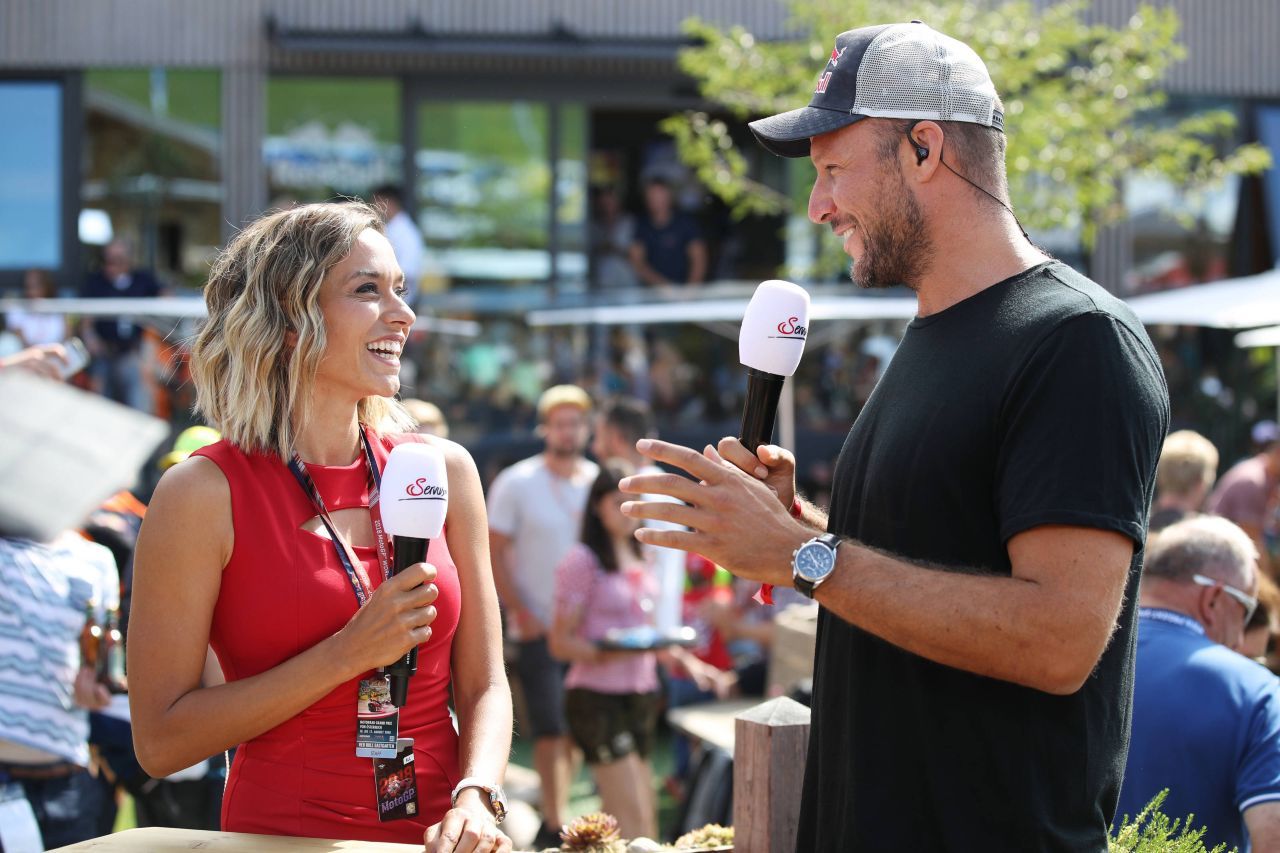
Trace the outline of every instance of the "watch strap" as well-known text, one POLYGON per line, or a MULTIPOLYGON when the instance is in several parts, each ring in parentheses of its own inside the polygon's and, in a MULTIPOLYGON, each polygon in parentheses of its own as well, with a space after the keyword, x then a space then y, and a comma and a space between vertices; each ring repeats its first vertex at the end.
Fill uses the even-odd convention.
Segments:
POLYGON ((465 789, 474 787, 480 789, 487 795, 490 806, 494 812, 495 823, 500 824, 506 818, 507 808, 505 793, 501 787, 490 783, 476 777, 466 777, 458 782, 452 791, 450 799, 451 807, 456 807, 459 796, 465 789))

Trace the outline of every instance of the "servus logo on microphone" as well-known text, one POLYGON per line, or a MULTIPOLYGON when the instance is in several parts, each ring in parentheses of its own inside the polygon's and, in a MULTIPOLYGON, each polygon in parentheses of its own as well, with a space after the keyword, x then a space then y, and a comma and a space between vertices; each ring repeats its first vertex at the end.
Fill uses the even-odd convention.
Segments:
POLYGON ((400 496, 399 500, 424 500, 447 501, 447 489, 441 486, 428 484, 427 478, 419 478, 406 485, 404 498, 400 496))
POLYGON ((770 335, 771 338, 805 341, 807 337, 807 327, 801 324, 798 317, 790 317, 777 325, 778 335, 770 335))

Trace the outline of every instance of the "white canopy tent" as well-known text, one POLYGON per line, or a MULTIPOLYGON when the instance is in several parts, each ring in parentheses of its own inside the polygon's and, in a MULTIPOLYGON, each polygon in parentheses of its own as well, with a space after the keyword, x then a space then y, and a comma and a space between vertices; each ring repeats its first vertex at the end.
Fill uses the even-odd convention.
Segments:
POLYGON ((1277 383, 1277 418, 1280 419, 1280 325, 1253 330, 1236 335, 1234 340, 1237 346, 1242 348, 1271 347, 1275 348, 1275 352, 1277 383))
MULTIPOLYGON (((207 317, 207 307, 203 299, 190 297, 156 297, 152 298, 66 298, 42 299, 0 298, 0 313, 12 310, 24 310, 32 313, 70 315, 82 317, 124 317, 145 320, 199 320, 207 317)), ((479 324, 474 321, 433 317, 419 314, 413 327, 438 333, 474 337, 479 334, 479 324)))
POLYGON ((1280 324, 1280 268, 1262 274, 1133 297, 1127 301, 1143 323, 1148 325, 1163 324, 1194 325, 1225 329, 1244 329, 1280 324))
POLYGON ((1277 408, 1280 415, 1280 324, 1280 272, 1278 268, 1261 274, 1135 297, 1127 301, 1143 323, 1150 325, 1162 324, 1193 325, 1222 329, 1254 329, 1258 327, 1275 326, 1271 329, 1260 329, 1235 336, 1236 345, 1244 347, 1276 346, 1277 374, 1277 408))
MULTIPOLYGON (((694 323, 736 341, 747 304, 755 287, 741 284, 709 287, 701 293, 695 291, 665 295, 645 294, 653 301, 587 305, 534 310, 525 315, 529 326, 639 325, 682 323, 694 323)), ((882 321, 909 321, 916 316, 918 306, 915 297, 812 294, 811 298, 807 347, 810 353, 832 341, 844 331, 840 324, 825 325, 819 332, 813 328, 814 321, 840 321, 859 323, 882 321)), ((778 409, 778 443, 794 452, 796 444, 794 381, 784 383, 778 409)))
POLYGON ((1234 340, 1237 346, 1244 348, 1265 347, 1280 347, 1280 325, 1276 325, 1241 333, 1235 336, 1234 340))

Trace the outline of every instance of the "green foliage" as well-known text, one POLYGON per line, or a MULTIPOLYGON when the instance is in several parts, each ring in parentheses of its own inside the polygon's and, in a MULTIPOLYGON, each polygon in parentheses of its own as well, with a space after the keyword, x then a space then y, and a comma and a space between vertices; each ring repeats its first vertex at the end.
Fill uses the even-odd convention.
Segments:
MULTIPOLYGON (((193 69, 165 69, 163 81, 167 93, 168 117, 215 131, 221 127, 221 73, 213 70, 193 69)), ((84 83, 89 92, 102 92, 123 98, 149 110, 151 106, 151 93, 152 79, 150 71, 137 69, 111 69, 102 68, 86 71, 84 83)))
POLYGON ((1159 810, 1168 794, 1167 789, 1158 794, 1132 821, 1126 815, 1121 825, 1109 840, 1108 853, 1225 853, 1227 845, 1221 844, 1208 851, 1203 841, 1206 829, 1190 830, 1194 815, 1188 815, 1184 822, 1177 819, 1171 820, 1159 810))
MULTIPOLYGON (((1175 9, 1143 5, 1119 28, 1085 22, 1083 0, 1070 0, 1040 10, 1027 1, 976 3, 966 0, 921 0, 912 12, 934 28, 970 44, 987 64, 1005 103, 1010 189, 1021 218, 1031 228, 1078 228, 1086 246, 1091 248, 1099 226, 1123 217, 1121 180, 1130 175, 1161 176, 1195 194, 1231 175, 1256 173, 1270 166, 1269 152, 1259 145, 1234 146, 1235 117, 1224 111, 1205 112, 1160 125, 1149 119, 1166 102, 1160 83, 1172 65, 1186 56, 1177 38, 1179 20, 1175 9)), ((856 26, 902 19, 902 4, 885 0, 790 0, 793 40, 763 44, 741 26, 723 30, 696 18, 685 23, 687 32, 702 43, 681 52, 680 68, 698 82, 701 93, 738 121, 803 106, 837 33, 856 26)), ((750 181, 744 156, 733 146, 724 123, 696 111, 665 120, 662 128, 675 138, 681 157, 737 215, 787 210, 785 196, 750 181)))

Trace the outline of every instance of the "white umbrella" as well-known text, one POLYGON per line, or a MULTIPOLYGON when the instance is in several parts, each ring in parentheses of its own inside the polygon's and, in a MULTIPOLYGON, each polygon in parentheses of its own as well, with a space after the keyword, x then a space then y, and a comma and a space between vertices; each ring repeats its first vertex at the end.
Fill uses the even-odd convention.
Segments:
MULTIPOLYGON (((1261 274, 1134 297, 1127 302, 1143 323, 1150 325, 1166 324, 1193 325, 1224 329, 1249 329, 1280 324, 1280 267, 1261 274)), ((1277 346, 1275 337, 1267 344, 1260 330, 1236 336, 1236 344, 1242 346, 1277 346), (1243 343, 1242 339, 1260 341, 1256 343, 1243 343)), ((1280 379, 1277 383, 1277 408, 1280 409, 1280 379)), ((1278 376, 1280 374, 1280 348, 1276 352, 1278 376)))
POLYGON ((1275 347, 1280 346, 1280 325, 1251 330, 1238 334, 1234 338, 1236 345, 1242 348, 1267 347, 1275 347))
POLYGON ((1262 274, 1133 297, 1127 301, 1143 323, 1150 325, 1163 324, 1194 325, 1226 329, 1243 329, 1280 324, 1280 268, 1262 274))

